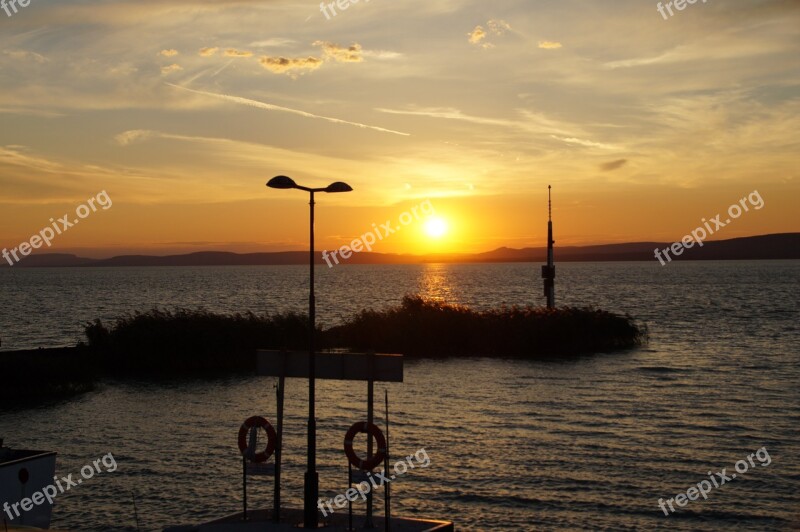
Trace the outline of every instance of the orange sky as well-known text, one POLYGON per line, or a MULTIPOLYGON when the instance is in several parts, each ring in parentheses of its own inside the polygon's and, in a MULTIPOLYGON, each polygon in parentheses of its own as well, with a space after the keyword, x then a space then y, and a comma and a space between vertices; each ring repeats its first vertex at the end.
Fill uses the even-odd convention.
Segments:
POLYGON ((71 252, 94 258, 127 253, 162 254, 202 250, 263 251, 302 249, 307 245, 307 195, 264 187, 271 176, 285 173, 308 187, 346 180, 355 191, 317 197, 317 248, 333 249, 398 216, 427 199, 449 230, 438 238, 428 235, 420 219, 374 246, 379 253, 478 252, 501 247, 543 246, 546 233, 547 184, 553 184, 556 240, 561 245, 653 240, 674 241, 757 189, 765 203, 714 234, 713 239, 800 230, 797 132, 800 128, 800 3, 775 1, 696 4, 665 21, 650 3, 628 0, 607 4, 587 1, 537 2, 513 0, 500 4, 456 0, 359 3, 327 20, 313 3, 286 1, 134 0, 73 4, 34 3, 0 24, 0 246, 11 249, 105 189, 114 206, 93 213, 37 252, 71 252))

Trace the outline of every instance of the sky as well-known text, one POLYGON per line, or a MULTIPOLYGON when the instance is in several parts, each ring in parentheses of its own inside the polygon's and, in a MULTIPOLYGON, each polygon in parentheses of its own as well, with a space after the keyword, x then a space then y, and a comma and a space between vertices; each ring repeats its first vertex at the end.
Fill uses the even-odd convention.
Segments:
POLYGON ((354 188, 347 194, 316 194, 317 249, 334 249, 388 221, 398 227, 401 215, 427 202, 436 214, 420 216, 376 244, 373 251, 391 253, 472 252, 546 245, 547 185, 552 185, 556 245, 577 245, 640 241, 675 241, 757 190, 764 208, 751 209, 718 231, 711 239, 800 231, 798 163, 800 139, 800 1, 699 0, 680 9, 646 0, 367 0, 324 7, 315 1, 247 0, 31 0, 27 7, 5 3, 10 15, 0 9, 0 246, 12 249, 101 193, 110 198, 112 206, 95 210, 33 253, 68 252, 94 258, 139 252, 158 255, 208 250, 247 252, 305 249, 308 236, 308 194, 264 187, 271 176, 286 175, 311 188, 342 180, 354 188))

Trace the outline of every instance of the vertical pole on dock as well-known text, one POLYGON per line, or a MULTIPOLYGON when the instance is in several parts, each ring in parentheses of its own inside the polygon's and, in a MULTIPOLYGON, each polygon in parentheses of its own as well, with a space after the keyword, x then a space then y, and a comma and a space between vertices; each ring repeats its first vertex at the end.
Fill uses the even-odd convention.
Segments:
MULTIPOLYGON (((352 501, 348 498, 348 530, 350 531, 354 530, 353 527, 353 505, 352 501)), ((348 460, 348 489, 352 486, 353 482, 352 473, 352 467, 348 460)))
MULTIPOLYGON (((375 357, 374 351, 369 351, 369 358, 368 403, 368 424, 372 426, 374 419, 374 379, 375 357)), ((367 495, 367 504, 365 528, 374 528, 373 517, 373 493, 371 489, 367 495)), ((373 437, 368 433, 367 438, 368 445, 367 452, 367 459, 370 460, 373 456, 373 437)))
POLYGON ((243 521, 247 521, 247 462, 246 453, 242 455, 243 473, 243 521))
MULTIPOLYGON (((385 405, 386 427, 386 456, 384 466, 386 473, 389 469, 390 455, 390 443, 388 393, 388 388, 385 392, 385 405)), ((390 482, 384 482, 385 494, 384 493, 385 501, 385 531, 389 532, 391 527, 391 505, 390 501, 391 493, 390 482)))
POLYGON ((281 492, 281 464, 282 444, 283 426, 284 394, 285 378, 287 354, 285 350, 282 352, 283 364, 283 370, 278 382, 277 395, 277 438, 275 454, 275 467, 273 513, 273 519, 276 523, 280 522, 281 492))

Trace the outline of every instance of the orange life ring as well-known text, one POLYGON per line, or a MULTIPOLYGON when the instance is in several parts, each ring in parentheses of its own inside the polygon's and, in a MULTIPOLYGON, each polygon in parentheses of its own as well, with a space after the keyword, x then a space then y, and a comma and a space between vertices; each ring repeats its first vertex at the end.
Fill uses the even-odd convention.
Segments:
POLYGON ((344 450, 350 464, 356 468, 367 471, 375 468, 385 459, 386 453, 386 441, 381 431, 376 425, 365 422, 359 422, 352 425, 345 436, 344 443, 344 450), (370 460, 362 460, 358 457, 353 448, 353 439, 359 433, 366 433, 370 438, 374 437, 377 443, 377 452, 370 460))
POLYGON ((248 448, 247 436, 251 428, 264 428, 268 437, 267 445, 264 451, 256 453, 253 458, 253 462, 260 463, 266 462, 273 453, 276 446, 277 435, 271 424, 264 418, 260 416, 252 416, 245 421, 239 429, 238 438, 238 446, 243 456, 248 448))

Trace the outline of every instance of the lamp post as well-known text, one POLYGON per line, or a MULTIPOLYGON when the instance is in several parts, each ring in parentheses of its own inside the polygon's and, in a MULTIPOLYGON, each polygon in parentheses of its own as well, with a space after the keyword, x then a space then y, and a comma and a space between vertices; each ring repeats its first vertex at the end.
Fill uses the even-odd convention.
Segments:
POLYGON ((281 175, 273 178, 267 183, 267 187, 279 189, 295 189, 310 192, 310 244, 309 257, 310 279, 309 312, 309 343, 308 347, 309 387, 308 395, 309 401, 307 451, 307 469, 304 480, 304 528, 318 528, 318 516, 317 507, 319 479, 316 469, 316 432, 315 409, 315 307, 314 276, 314 196, 315 192, 335 193, 353 191, 348 184, 341 182, 335 182, 324 188, 310 188, 296 184, 294 180, 289 177, 281 175))

